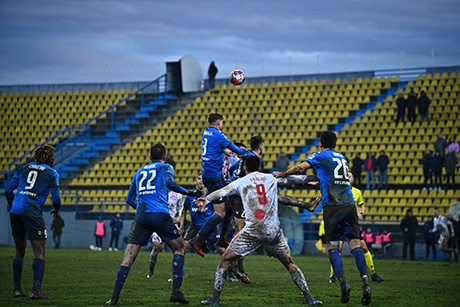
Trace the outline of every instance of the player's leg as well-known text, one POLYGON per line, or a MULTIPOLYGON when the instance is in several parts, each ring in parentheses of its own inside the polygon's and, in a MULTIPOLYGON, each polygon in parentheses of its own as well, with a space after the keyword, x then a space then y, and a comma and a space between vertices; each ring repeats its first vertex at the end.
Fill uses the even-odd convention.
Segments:
POLYGON ((116 305, 118 302, 119 296, 130 270, 130 268, 134 262, 140 250, 141 246, 146 245, 153 231, 152 231, 141 226, 139 222, 139 216, 143 215, 145 214, 141 213, 137 214, 132 224, 129 234, 127 244, 123 258, 117 274, 111 298, 105 305, 116 305))
POLYGON ((236 255, 230 248, 227 248, 221 258, 215 274, 215 280, 213 296, 211 299, 207 300, 201 302, 201 304, 206 305, 218 305, 220 301, 220 296, 227 277, 230 264, 240 256, 236 255))
POLYGON ((221 247, 225 248, 227 247, 229 243, 227 240, 227 234, 233 215, 232 209, 230 201, 230 197, 227 197, 225 204, 226 210, 225 216, 222 221, 221 224, 221 230, 220 237, 218 241, 218 246, 221 247))
POLYGON ((45 249, 46 239, 44 240, 30 240, 32 248, 34 253, 33 268, 33 286, 31 291, 29 294, 29 298, 34 299, 52 299, 52 297, 45 295, 41 290, 44 275, 45 265, 45 249))
POLYGON ((147 278, 153 278, 154 274, 154 271, 157 260, 158 253, 160 252, 161 248, 161 240, 159 241, 154 241, 153 243, 152 250, 150 254, 149 261, 149 273, 147 276, 147 278))
MULTIPOLYGON (((330 276, 329 283, 337 283, 337 279, 335 274, 333 266, 331 264, 330 271, 330 276)), ((343 243, 344 243, 342 239, 339 242, 338 251, 339 249, 339 251, 340 256, 343 248, 343 243)))
POLYGON ((278 259, 284 266, 288 271, 293 281, 301 291, 305 298, 309 306, 314 306, 323 305, 322 301, 315 300, 311 294, 305 278, 302 271, 298 267, 294 262, 290 253, 290 249, 282 232, 269 244, 264 245, 265 248, 268 254, 278 259))
POLYGON ((365 258, 367 267, 371 275, 371 279, 374 281, 379 282, 381 282, 385 280, 376 273, 372 256, 367 246, 366 242, 362 239, 360 239, 360 246, 365 258))
MULTIPOLYGON (((215 213, 208 218, 196 236, 189 241, 190 245, 200 256, 204 257, 204 254, 201 249, 202 246, 211 233, 214 227, 220 224, 225 216, 226 212, 225 203, 225 199, 222 198, 213 202, 213 205, 215 213)), ((207 178, 203 177, 203 182, 209 193, 211 193, 224 187, 225 183, 222 177, 214 178, 207 178)))
MULTIPOLYGON (((180 290, 182 284, 184 273, 184 260, 185 248, 183 238, 180 236, 176 238, 165 242, 171 249, 173 253, 172 268, 172 274, 173 272, 172 281, 173 286, 172 293, 170 298, 170 302, 177 302, 183 304, 188 304, 189 300, 184 297, 180 290)), ((172 226, 176 227, 175 226, 171 221, 172 226)))
POLYGON ((13 259, 12 265, 13 271, 13 278, 14 286, 13 297, 25 297, 26 295, 22 292, 21 281, 23 266, 23 260, 25 255, 27 243, 27 234, 25 226, 19 215, 14 214, 10 213, 10 223, 15 244, 15 255, 13 259))

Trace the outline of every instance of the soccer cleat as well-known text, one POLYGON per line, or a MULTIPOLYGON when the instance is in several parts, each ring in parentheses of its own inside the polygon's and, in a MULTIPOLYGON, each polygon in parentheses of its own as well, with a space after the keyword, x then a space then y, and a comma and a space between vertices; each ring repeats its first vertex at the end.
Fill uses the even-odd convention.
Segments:
POLYGON ((211 299, 202 301, 201 302, 202 305, 207 305, 218 306, 220 301, 221 300, 213 301, 211 300, 213 299, 211 299))
POLYGON ((117 305, 119 296, 115 294, 112 294, 112 296, 110 300, 105 303, 105 305, 117 305))
POLYGON ((341 288, 342 290, 341 302, 344 304, 348 303, 350 299, 350 295, 351 287, 349 284, 345 283, 346 284, 343 284, 341 288))
POLYGON ((363 296, 361 300, 362 305, 366 306, 370 305, 371 301, 371 290, 370 286, 365 286, 363 289, 363 296))
POLYGON ((317 206, 318 206, 322 199, 321 197, 317 197, 312 203, 312 204, 310 208, 305 208, 310 212, 314 212, 317 206))
POLYGON ((335 274, 331 277, 330 276, 329 283, 335 283, 333 284, 337 283, 337 280, 335 274))
POLYGON ((202 257, 204 257, 205 256, 201 248, 195 241, 195 239, 194 241, 193 239, 189 241, 190 246, 196 253, 202 257))
POLYGON ((245 284, 250 284, 252 283, 248 276, 244 273, 242 273, 238 271, 236 273, 235 271, 235 276, 245 284))
POLYGON ((153 273, 149 273, 147 276, 148 279, 153 278, 153 273))
POLYGON ((385 280, 376 273, 372 274, 371 277, 372 281, 376 282, 380 282, 379 283, 384 281, 385 280))
POLYGON ((26 297, 26 294, 20 289, 14 289, 13 294, 13 298, 24 297, 26 297))
POLYGON ((308 303, 309 306, 318 306, 323 305, 323 302, 318 300, 316 300, 312 299, 314 300, 309 300, 308 303))
POLYGON ((40 290, 32 289, 30 293, 29 294, 29 298, 32 299, 54 299, 54 298, 45 294, 40 290))
POLYGON ((189 300, 184 297, 180 290, 173 289, 173 291, 170 298, 170 302, 176 302, 182 304, 188 304, 189 302, 189 300))

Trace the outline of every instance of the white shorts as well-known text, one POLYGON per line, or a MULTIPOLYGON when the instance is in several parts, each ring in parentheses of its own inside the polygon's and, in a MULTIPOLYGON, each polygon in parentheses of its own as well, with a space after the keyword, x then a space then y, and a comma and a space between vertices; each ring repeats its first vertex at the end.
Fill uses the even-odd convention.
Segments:
POLYGON ((159 235, 155 232, 154 232, 151 237, 152 243, 158 242, 156 243, 162 243, 162 241, 159 235))
POLYGON ((267 252, 269 256, 272 256, 276 258, 281 258, 289 254, 290 250, 286 240, 281 229, 279 233, 273 236, 269 236, 259 237, 252 235, 243 228, 232 241, 229 246, 229 247, 235 254, 243 257, 249 254, 257 249, 261 246, 263 246, 267 252))

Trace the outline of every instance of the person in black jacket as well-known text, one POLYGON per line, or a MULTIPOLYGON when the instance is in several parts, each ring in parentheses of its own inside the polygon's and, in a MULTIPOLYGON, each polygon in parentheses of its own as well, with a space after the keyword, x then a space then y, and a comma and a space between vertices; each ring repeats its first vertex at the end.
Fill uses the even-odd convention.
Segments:
POLYGON ((421 91, 420 96, 418 99, 417 103, 420 116, 421 116, 421 123, 423 123, 424 119, 426 119, 429 126, 430 122, 430 121, 428 109, 431 102, 429 98, 427 97, 425 92, 423 91, 421 91))
POLYGON ((435 154, 433 157, 433 162, 432 167, 434 178, 434 188, 438 190, 439 191, 441 190, 442 180, 442 171, 444 164, 444 158, 439 151, 440 150, 436 150, 435 154))
POLYGON ((397 113, 396 124, 400 123, 398 122, 400 121, 405 122, 405 116, 407 104, 407 102, 402 93, 400 93, 396 101, 397 107, 397 113))
POLYGON ((433 180, 433 158, 431 150, 427 150, 424 156, 420 162, 420 164, 423 164, 424 181, 424 185, 423 190, 426 190, 428 187, 430 191, 432 190, 433 180), (429 186, 428 182, 430 182, 429 186))
POLYGON ((407 102, 407 119, 413 123, 414 123, 416 119, 416 115, 415 111, 417 103, 417 98, 412 89, 407 98, 406 104, 407 102))
POLYGON ((209 84, 209 88, 212 89, 214 88, 215 84, 215 77, 218 72, 218 70, 216 66, 214 61, 212 61, 208 69, 209 84))
POLYGON ((360 153, 356 153, 356 155, 354 159, 352 161, 352 173, 354 174, 355 180, 355 185, 357 188, 361 188, 362 173, 364 162, 364 160, 360 158, 360 153))
POLYGON ((112 251, 112 247, 114 246, 114 250, 118 252, 118 242, 119 236, 123 227, 123 221, 121 218, 121 214, 116 212, 116 216, 111 219, 110 226, 112 231, 111 232, 111 238, 109 247, 109 251, 112 251))
POLYGON ((386 156, 384 150, 381 150, 380 153, 379 157, 377 159, 377 165, 379 173, 379 182, 378 189, 382 189, 384 182, 385 184, 385 189, 388 190, 388 169, 389 159, 387 155, 386 156))
POLYGON ((52 223, 50 231, 51 229, 53 236, 52 235, 55 245, 54 249, 55 247, 56 249, 60 248, 61 237, 62 233, 62 229, 65 225, 64 221, 61 216, 58 216, 52 223))
POLYGON ((428 220, 425 222, 424 227, 424 232, 423 234, 426 246, 426 260, 428 260, 430 252, 430 248, 433 252, 433 257, 435 261, 436 259, 436 237, 435 233, 431 232, 434 227, 434 223, 432 215, 428 215, 428 220))
POLYGON ((416 230, 418 226, 418 221, 413 215, 411 207, 407 211, 406 215, 401 222, 400 227, 402 229, 404 238, 403 245, 403 259, 405 260, 407 257, 407 248, 409 245, 410 253, 410 260, 415 260, 415 250, 416 234, 416 230))

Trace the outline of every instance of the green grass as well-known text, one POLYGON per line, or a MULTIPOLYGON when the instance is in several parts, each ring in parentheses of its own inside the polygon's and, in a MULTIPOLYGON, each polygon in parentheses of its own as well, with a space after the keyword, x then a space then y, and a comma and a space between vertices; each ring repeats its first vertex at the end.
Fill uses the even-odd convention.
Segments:
MULTIPOLYGON (((99 252, 86 249, 47 249, 45 275, 43 290, 46 294, 56 297, 51 301, 32 301, 27 298, 12 298, 12 261, 15 248, 2 246, 0 250, 0 277, 0 305, 39 306, 101 306, 110 298, 117 271, 123 255, 123 251, 111 252, 106 250, 99 252)), ((383 283, 371 283, 373 294, 371 306, 459 306, 460 296, 460 263, 450 265, 443 262, 413 261, 405 261, 394 259, 376 259, 375 263, 378 273, 386 279, 383 283)), ((221 306, 297 306, 305 303, 303 297, 282 265, 275 259, 260 255, 251 255, 246 258, 245 267, 254 284, 247 284, 226 282, 221 298, 221 306)), ((154 279, 147 279, 149 253, 142 250, 131 270, 120 297, 119 306, 147 305, 152 306, 171 306, 169 299, 172 284, 166 281, 170 277, 172 255, 168 253, 159 253, 154 279)), ((191 301, 190 306, 198 306, 201 300, 212 297, 215 269, 219 259, 218 255, 206 255, 205 259, 194 254, 187 254, 184 270, 189 277, 183 281, 182 292, 191 301)), ((314 297, 323 301, 325 306, 345 306, 340 303, 340 292, 338 284, 328 284, 329 263, 327 258, 311 256, 295 256, 294 260, 303 271, 314 297)), ((349 306, 360 306, 361 290, 361 281, 352 257, 343 258, 347 277, 352 287, 352 295, 349 306)), ((22 283, 23 290, 28 293, 31 286, 33 253, 29 246, 24 263, 22 283)))

